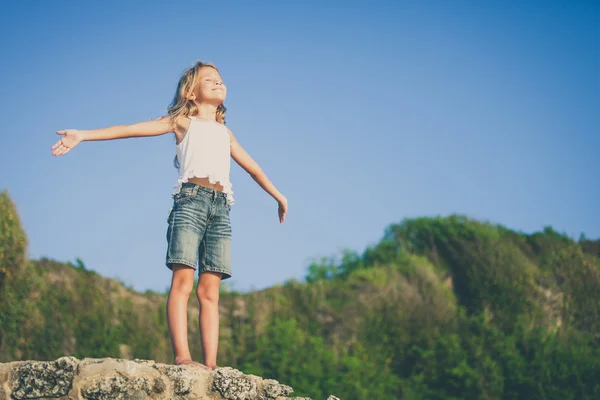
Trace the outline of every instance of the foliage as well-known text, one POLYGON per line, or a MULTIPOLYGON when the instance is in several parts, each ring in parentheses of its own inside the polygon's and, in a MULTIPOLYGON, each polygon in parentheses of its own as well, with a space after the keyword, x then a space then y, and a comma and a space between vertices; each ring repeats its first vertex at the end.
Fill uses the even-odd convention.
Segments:
MULTIPOLYGON (((19 304, 19 300, 25 295, 20 284, 22 270, 26 265, 27 238, 22 228, 15 205, 5 189, 0 194, 0 327, 7 327, 13 329, 23 322, 23 315, 20 310, 27 307, 19 304)), ((4 329, 0 329, 0 361, 8 357, 2 356, 10 344, 4 329)))
POLYGON ((15 275, 18 271, 25 264, 26 258, 27 239, 25 233, 22 228, 15 204, 10 198, 7 191, 2 191, 0 194, 0 296, 2 293, 2 289, 10 278, 15 275))
MULTIPOLYGON (((288 384, 295 389, 294 395, 321 399, 333 394, 346 400, 362 399, 449 400, 467 399, 588 400, 600 398, 600 266, 598 241, 582 237, 577 242, 549 227, 530 235, 460 216, 409 219, 388 226, 381 241, 360 254, 346 249, 339 257, 322 258, 307 267, 306 283, 293 280, 259 292, 239 293, 224 287, 220 294, 221 324, 218 363, 288 384)), ((51 360, 62 356, 143 358, 172 363, 165 308, 166 293, 136 293, 117 281, 99 276, 78 259, 65 264, 47 259, 26 260, 26 239, 7 193, 0 194, 0 249, 2 255, 3 284, 0 288, 0 361, 31 359, 51 360)), ((201 358, 197 319, 189 318, 189 338, 193 358, 201 358)), ((198 315, 198 307, 192 295, 189 315, 198 315)))

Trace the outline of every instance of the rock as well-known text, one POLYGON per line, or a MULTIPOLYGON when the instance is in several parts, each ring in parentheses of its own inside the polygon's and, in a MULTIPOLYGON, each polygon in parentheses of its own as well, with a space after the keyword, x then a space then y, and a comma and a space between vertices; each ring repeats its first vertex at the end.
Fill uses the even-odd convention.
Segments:
POLYGON ((126 399, 139 400, 146 399, 149 397, 157 397, 156 395, 164 392, 167 386, 159 379, 155 380, 151 380, 147 378, 139 377, 133 379, 120 376, 113 376, 111 377, 105 377, 95 381, 86 383, 81 389, 81 393, 86 399, 103 400, 107 400, 111 399, 118 400, 128 400, 126 399))
POLYGON ((0 400, 10 400, 9 398, 10 390, 9 385, 10 377, 12 369, 17 365, 22 364, 19 362, 14 362, 12 363, 0 364, 0 400))
POLYGON ((62 357, 55 361, 51 362, 44 362, 40 361, 34 362, 22 363, 14 368, 11 373, 10 394, 13 399, 37 399, 45 397, 50 397, 54 398, 67 395, 72 386, 77 360, 73 357, 62 357))
POLYGON ((260 400, 275 399, 279 397, 285 397, 292 393, 293 389, 289 386, 280 384, 278 381, 269 379, 267 380, 263 380, 262 385, 262 392, 263 392, 259 398, 260 400))
POLYGON ((213 382, 213 386, 216 390, 219 393, 227 400, 250 400, 257 399, 258 395, 256 382, 249 376, 244 374, 238 370, 230 367, 217 368, 213 382))
POLYGON ((166 379, 162 377, 160 372, 153 368, 153 362, 137 361, 110 358, 102 359, 92 359, 86 358, 79 363, 77 376, 78 380, 78 387, 83 398, 96 400, 113 399, 117 400, 157 398, 167 390, 166 379))
MULTIPOLYGON (((63 357, 53 361, 23 361, 0 364, 0 400, 42 399, 75 400, 180 400, 190 399, 209 400, 312 400, 306 397, 287 397, 294 389, 273 379, 266 379, 253 375, 247 375, 236 369, 229 367, 223 367, 211 372, 194 365, 185 365, 179 366, 156 363, 152 360, 103 358, 101 359, 85 358, 81 361, 73 357, 63 357)), ((340 400, 336 397, 331 396, 327 400, 340 400)))
POLYGON ((209 378, 212 374, 211 372, 192 366, 186 365, 182 366, 159 364, 157 364, 153 367, 162 374, 167 377, 175 395, 187 395, 191 393, 206 395, 209 384, 209 378))

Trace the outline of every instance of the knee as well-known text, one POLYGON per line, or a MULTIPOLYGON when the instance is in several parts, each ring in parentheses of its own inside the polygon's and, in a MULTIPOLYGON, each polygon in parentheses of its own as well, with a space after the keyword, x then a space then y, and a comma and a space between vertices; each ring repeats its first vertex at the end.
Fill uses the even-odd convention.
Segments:
POLYGON ((171 286, 171 292, 177 294, 185 295, 189 296, 193 288, 194 282, 193 278, 187 278, 173 279, 171 286))
POLYGON ((198 300, 201 304, 218 304, 219 298, 219 288, 217 287, 215 288, 198 285, 196 293, 198 300))

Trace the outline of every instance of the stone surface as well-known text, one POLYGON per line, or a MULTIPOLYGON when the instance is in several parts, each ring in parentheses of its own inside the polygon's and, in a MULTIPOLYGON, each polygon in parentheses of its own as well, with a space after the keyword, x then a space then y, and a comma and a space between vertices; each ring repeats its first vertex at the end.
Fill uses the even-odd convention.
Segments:
POLYGON ((161 398, 162 395, 166 393, 168 388, 167 379, 162 377, 160 372, 153 368, 154 362, 142 360, 129 360, 108 358, 102 359, 94 359, 86 358, 78 364, 76 390, 85 399, 101 400, 105 399, 126 400, 161 398))
POLYGON ((174 393, 178 395, 182 395, 189 394, 192 390, 193 383, 191 378, 187 374, 187 370, 183 369, 175 367, 176 368, 165 368, 166 374, 171 380, 174 388, 174 393))
POLYGON ((77 360, 72 357, 62 357, 55 361, 45 362, 40 361, 34 362, 22 363, 11 370, 10 385, 11 397, 15 399, 37 399, 45 397, 55 398, 67 395, 72 386, 77 360))
POLYGON ((254 379, 250 375, 245 375, 239 370, 228 367, 224 367, 216 370, 216 374, 213 381, 213 385, 215 390, 222 395, 223 398, 227 400, 249 400, 258 398, 258 394, 257 385, 254 379))
POLYGON ((277 380, 268 380, 263 380, 262 385, 262 390, 263 392, 261 396, 261 400, 266 399, 264 400, 271 399, 276 399, 279 397, 284 397, 284 398, 294 391, 290 386, 280 384, 277 380))
POLYGON ((150 362, 133 360, 129 360, 109 358, 100 359, 84 358, 78 365, 78 370, 77 374, 80 379, 85 379, 109 372, 126 376, 133 376, 142 374, 157 377, 162 374, 154 368, 154 362, 150 362))
MULTIPOLYGON (((288 397, 294 390, 290 387, 272 379, 263 379, 257 376, 245 374, 238 370, 230 367, 223 367, 213 371, 208 371, 193 365, 176 366, 157 363, 151 360, 103 358, 101 359, 85 358, 81 361, 73 357, 63 357, 53 361, 25 361, 0 364, 0 400, 42 399, 75 400, 190 400, 312 400, 305 397, 288 397)), ((336 397, 331 396, 326 400, 340 400, 336 397)))
POLYGON ((14 362, 12 363, 0 364, 0 400, 9 400, 9 394, 10 392, 9 383, 11 372, 14 367, 20 363, 14 362))
POLYGON ((157 398, 166 391, 166 385, 161 378, 135 377, 130 378, 122 376, 107 376, 84 384, 81 388, 81 394, 87 399, 104 400, 112 399, 119 400, 157 398))

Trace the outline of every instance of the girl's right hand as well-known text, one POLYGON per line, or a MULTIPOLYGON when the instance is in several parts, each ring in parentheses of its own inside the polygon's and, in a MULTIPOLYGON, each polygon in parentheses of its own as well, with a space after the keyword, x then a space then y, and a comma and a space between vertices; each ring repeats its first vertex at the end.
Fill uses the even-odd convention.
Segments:
POLYGON ((63 155, 67 153, 76 146, 83 140, 81 132, 76 129, 68 129, 55 132, 59 135, 64 135, 62 139, 55 143, 51 148, 53 156, 63 155))

